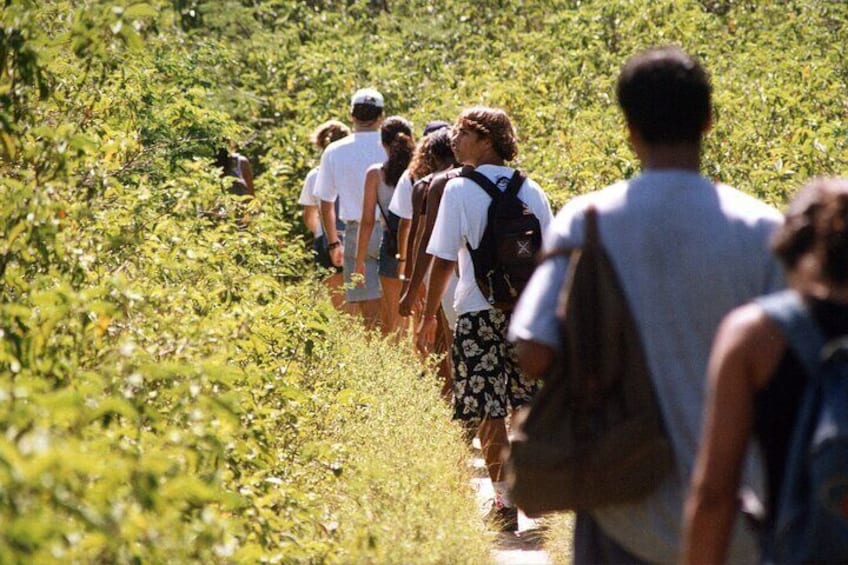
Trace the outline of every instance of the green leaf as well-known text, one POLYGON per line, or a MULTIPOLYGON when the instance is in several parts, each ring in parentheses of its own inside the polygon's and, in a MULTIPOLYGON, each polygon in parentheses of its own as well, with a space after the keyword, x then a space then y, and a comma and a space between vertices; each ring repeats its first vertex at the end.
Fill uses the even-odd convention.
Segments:
POLYGON ((130 6, 123 12, 123 17, 127 19, 133 19, 151 17, 156 17, 159 12, 148 3, 139 3, 130 6))

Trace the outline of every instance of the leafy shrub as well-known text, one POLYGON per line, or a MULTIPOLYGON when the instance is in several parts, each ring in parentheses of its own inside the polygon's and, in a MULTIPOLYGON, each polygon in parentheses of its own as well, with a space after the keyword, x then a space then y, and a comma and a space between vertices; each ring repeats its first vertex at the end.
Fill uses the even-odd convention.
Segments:
MULTIPOLYGON (((848 8, 841 2, 659 1, 502 0, 483 4, 466 0, 346 1, 233 0, 69 1, 10 0, 0 14, 0 506, 0 562, 482 562, 486 543, 463 472, 465 451, 427 370, 404 349, 364 335, 356 323, 333 312, 311 268, 296 200, 304 175, 316 160, 306 138, 319 121, 346 116, 349 93, 368 83, 386 93, 389 113, 405 114, 419 126, 434 118, 451 119, 463 107, 480 102, 505 107, 514 117, 522 141, 519 165, 546 187, 555 204, 638 171, 612 96, 615 77, 624 57, 651 44, 677 43, 702 58, 713 75, 717 115, 703 158, 707 173, 776 204, 812 174, 844 173, 848 160, 845 109, 848 68, 842 42, 848 8), (252 202, 230 196, 209 161, 226 142, 236 145, 253 161, 258 197, 252 202)), ((552 548, 566 543, 566 524, 552 529, 552 548)))

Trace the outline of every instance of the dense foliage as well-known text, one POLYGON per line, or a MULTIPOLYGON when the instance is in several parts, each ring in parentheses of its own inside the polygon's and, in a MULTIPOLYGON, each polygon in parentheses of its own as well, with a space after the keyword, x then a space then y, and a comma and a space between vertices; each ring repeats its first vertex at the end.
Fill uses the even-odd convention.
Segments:
POLYGON ((364 337, 354 323, 333 313, 310 271, 295 195, 315 156, 307 141, 309 130, 325 119, 345 116, 349 94, 358 86, 374 85, 386 95, 389 112, 409 116, 419 127, 432 118, 450 119, 464 106, 481 102, 505 107, 513 115, 522 139, 520 163, 559 202, 637 171, 612 94, 615 73, 626 55, 653 43, 678 43, 701 57, 713 74, 718 112, 704 160, 708 174, 778 204, 811 174, 845 173, 848 165, 848 59, 844 42, 848 9, 843 2, 670 1, 471 0, 245 0, 203 1, 5 0, 0 18, 0 515, 0 561, 171 562, 482 562, 486 542, 464 484, 463 447, 432 382, 404 349, 364 337), (227 195, 210 158, 229 139, 253 160, 258 198, 250 202, 227 195))

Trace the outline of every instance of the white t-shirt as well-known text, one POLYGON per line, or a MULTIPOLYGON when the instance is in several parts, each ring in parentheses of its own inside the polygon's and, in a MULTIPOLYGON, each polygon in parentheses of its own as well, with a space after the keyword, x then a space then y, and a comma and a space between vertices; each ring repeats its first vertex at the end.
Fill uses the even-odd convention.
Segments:
POLYGON ((413 183, 408 169, 402 173, 397 183, 389 206, 389 210, 401 218, 406 219, 411 219, 413 215, 412 198, 412 193, 413 183))
MULTIPOLYGON (((757 296, 779 289, 783 283, 780 266, 768 249, 770 236, 783 220, 776 210, 726 185, 716 184, 694 172, 679 170, 648 171, 627 181, 573 199, 556 215, 545 243, 546 251, 583 244, 585 210, 590 204, 599 211, 598 226, 600 237, 618 275, 640 334, 678 466, 653 493, 637 503, 609 506, 592 513, 605 533, 644 561, 662 563, 679 559, 683 502, 699 444, 704 403, 705 377, 712 339, 724 314, 757 296)), ((531 340, 559 347, 556 311, 558 298, 568 267, 568 257, 558 256, 543 262, 536 270, 513 312, 509 333, 511 339, 531 340)), ((757 557, 755 541, 742 531, 743 520, 737 520, 737 536, 729 551, 729 562, 749 562, 757 557)), ((756 465, 749 463, 745 483, 758 489, 756 465)))
MULTIPOLYGON (((490 309, 490 305, 476 283, 471 255, 466 247, 466 241, 474 250, 478 247, 486 225, 488 209, 491 199, 485 191, 471 180, 459 177, 449 180, 442 196, 432 235, 427 248, 427 253, 446 260, 458 261, 460 275, 456 290, 454 305, 458 315, 490 309)), ((552 219, 552 213, 547 197, 537 183, 527 178, 518 193, 518 198, 523 201, 539 220, 542 231, 546 234, 552 219)), ((475 169, 497 184, 504 191, 514 171, 510 167, 485 164, 475 169)))
MULTIPOLYGON (((320 206, 320 199, 315 196, 314 189, 318 173, 318 167, 311 169, 305 178, 299 198, 298 203, 304 206, 320 206)), ((320 237, 323 233, 323 229, 320 221, 318 224, 317 231, 312 235, 316 238, 320 237)))
MULTIPOLYGON (((376 130, 366 132, 356 132, 332 143, 327 147, 322 155, 314 192, 317 197, 324 201, 333 202, 338 198, 340 207, 339 212, 340 219, 345 222, 357 222, 361 220, 366 171, 372 164, 384 162, 387 157, 381 143, 380 133, 376 130)), ((375 218, 379 211, 375 211, 375 218)))

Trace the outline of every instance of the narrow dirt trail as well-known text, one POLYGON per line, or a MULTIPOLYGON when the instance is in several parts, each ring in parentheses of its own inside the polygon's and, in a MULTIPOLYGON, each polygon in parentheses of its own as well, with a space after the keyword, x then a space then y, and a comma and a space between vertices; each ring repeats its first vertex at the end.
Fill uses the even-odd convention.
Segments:
MULTIPOLYGON (((495 565, 552 565, 550 558, 544 550, 544 536, 536 521, 526 517, 523 513, 519 513, 519 531, 514 533, 510 532, 501 533, 496 536, 492 551, 492 560, 495 565)), ((475 477, 470 481, 476 493, 481 515, 485 515, 494 497, 494 492, 487 476, 483 459, 476 456, 471 463, 475 472, 475 477)), ((475 447, 479 443, 475 438, 475 447)))

